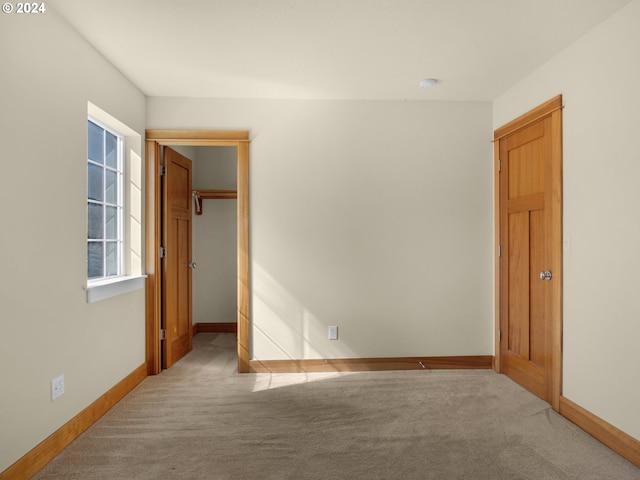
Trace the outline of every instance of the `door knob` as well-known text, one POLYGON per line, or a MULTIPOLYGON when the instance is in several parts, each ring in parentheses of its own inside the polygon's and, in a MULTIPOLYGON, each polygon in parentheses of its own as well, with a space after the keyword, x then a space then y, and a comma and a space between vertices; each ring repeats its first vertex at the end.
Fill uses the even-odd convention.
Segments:
POLYGON ((542 280, 549 280, 552 278, 552 274, 548 269, 547 271, 541 272, 540 271, 539 278, 542 280))
POLYGON ((188 267, 192 269, 196 269, 197 265, 196 262, 190 262, 188 265, 188 267))

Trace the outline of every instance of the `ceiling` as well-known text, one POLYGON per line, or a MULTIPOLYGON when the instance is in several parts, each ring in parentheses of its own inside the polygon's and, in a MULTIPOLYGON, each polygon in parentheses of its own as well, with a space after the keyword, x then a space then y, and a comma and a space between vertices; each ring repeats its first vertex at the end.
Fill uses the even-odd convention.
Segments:
POLYGON ((54 9, 148 96, 171 96, 233 98, 274 98, 491 101, 631 0, 49 0, 46 6, 54 9), (437 88, 422 89, 417 86, 422 78, 438 78, 437 88))

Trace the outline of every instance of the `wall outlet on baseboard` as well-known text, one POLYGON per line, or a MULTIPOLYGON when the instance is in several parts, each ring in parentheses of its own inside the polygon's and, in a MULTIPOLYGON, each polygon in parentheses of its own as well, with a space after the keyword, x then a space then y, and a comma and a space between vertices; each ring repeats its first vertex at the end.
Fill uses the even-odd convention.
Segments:
POLYGON ((328 337, 329 340, 337 340, 338 338, 338 327, 336 326, 329 326, 329 330, 328 337))
POLYGON ((64 375, 61 375, 51 380, 51 400, 53 401, 60 397, 60 396, 64 394, 64 375))

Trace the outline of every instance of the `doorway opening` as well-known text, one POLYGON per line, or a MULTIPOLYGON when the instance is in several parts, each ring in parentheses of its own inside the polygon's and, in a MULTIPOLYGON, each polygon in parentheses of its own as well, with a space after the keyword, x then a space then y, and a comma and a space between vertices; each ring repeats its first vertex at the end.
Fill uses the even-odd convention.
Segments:
POLYGON ((149 375, 159 374, 162 368, 161 354, 162 284, 161 250, 162 196, 160 176, 162 169, 162 148, 169 146, 211 146, 236 147, 237 189, 237 335, 238 373, 249 373, 249 324, 250 320, 249 307, 249 224, 248 219, 249 179, 249 142, 248 131, 190 130, 146 130, 145 170, 146 174, 146 221, 146 272, 147 276, 146 293, 146 357, 149 375))

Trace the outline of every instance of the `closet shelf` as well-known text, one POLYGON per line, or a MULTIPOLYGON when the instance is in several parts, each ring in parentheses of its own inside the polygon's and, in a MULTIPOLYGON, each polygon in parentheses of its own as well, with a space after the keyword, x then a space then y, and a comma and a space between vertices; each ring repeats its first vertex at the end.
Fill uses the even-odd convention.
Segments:
POLYGON ((195 206, 195 215, 202 215, 202 200, 207 199, 237 199, 237 190, 206 189, 200 189, 198 190, 193 190, 192 195, 194 200, 195 206))

